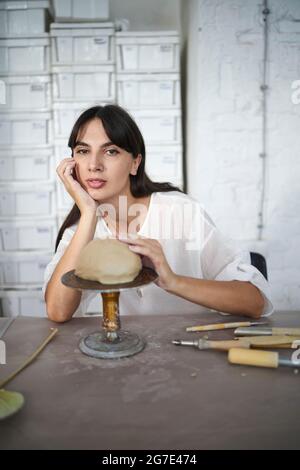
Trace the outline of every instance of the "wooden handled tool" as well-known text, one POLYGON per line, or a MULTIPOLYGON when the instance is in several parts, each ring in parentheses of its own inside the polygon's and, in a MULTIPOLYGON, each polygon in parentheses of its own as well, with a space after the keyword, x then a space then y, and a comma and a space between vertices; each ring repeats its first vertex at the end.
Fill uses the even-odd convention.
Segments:
POLYGON ((245 327, 240 327, 235 330, 234 333, 237 336, 249 336, 251 335, 256 336, 279 335, 296 336, 300 336, 300 328, 286 328, 276 327, 272 328, 260 327, 249 328, 245 327))
POLYGON ((289 337, 282 335, 283 336, 251 337, 245 337, 233 340, 216 340, 214 341, 201 338, 197 340, 188 341, 186 340, 176 340, 172 341, 173 344, 178 345, 189 346, 193 346, 201 350, 211 349, 220 350, 226 351, 232 348, 239 348, 248 349, 251 347, 257 348, 262 347, 281 347, 290 348, 295 337, 289 337))
POLYGON ((300 362, 294 362, 290 359, 282 358, 279 356, 278 352, 274 352, 259 350, 248 350, 240 348, 231 348, 228 353, 228 361, 233 364, 246 365, 271 368, 276 368, 280 365, 288 366, 296 368, 300 368, 300 362))
POLYGON ((231 328, 243 327, 247 327, 255 325, 263 325, 268 323, 266 322, 255 322, 246 321, 242 322, 234 322, 220 323, 204 325, 187 327, 186 331, 192 332, 190 331, 206 331, 219 330, 231 328))
POLYGON ((203 338, 198 339, 200 340, 185 341, 187 340, 176 340, 172 341, 173 344, 178 345, 189 346, 193 346, 201 350, 212 349, 227 351, 231 348, 239 347, 240 348, 249 348, 250 344, 248 340, 244 340, 244 337, 236 340, 214 341, 210 341, 203 338))
POLYGON ((275 347, 291 348, 298 347, 292 345, 297 342, 300 338, 299 336, 275 335, 277 336, 244 336, 237 339, 242 339, 246 340, 250 343, 251 347, 265 347, 270 348, 275 347))

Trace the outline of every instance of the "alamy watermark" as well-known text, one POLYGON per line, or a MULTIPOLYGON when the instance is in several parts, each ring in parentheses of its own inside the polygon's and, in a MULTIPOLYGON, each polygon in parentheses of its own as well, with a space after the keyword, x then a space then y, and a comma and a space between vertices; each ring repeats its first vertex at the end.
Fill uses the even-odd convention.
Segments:
POLYGON ((292 354, 291 361, 292 359, 293 364, 300 366, 300 348, 298 347, 299 348, 295 350, 292 354))
POLYGON ((101 203, 97 209, 97 216, 109 220, 116 228, 118 218, 120 222, 117 233, 119 238, 138 237, 139 233, 145 222, 147 223, 147 238, 166 240, 179 240, 184 241, 186 250, 189 251, 203 249, 208 242, 214 232, 215 228, 209 221, 204 210, 200 204, 187 202, 188 203, 161 204, 151 204, 156 206, 154 210, 149 211, 146 205, 139 203, 132 204, 128 209, 126 196, 119 196, 118 217, 114 205, 106 203, 101 203), (128 224, 128 218, 132 219, 128 224))
POLYGON ((6 363, 6 346, 4 341, 2 340, 0 340, 0 365, 5 365, 6 363))

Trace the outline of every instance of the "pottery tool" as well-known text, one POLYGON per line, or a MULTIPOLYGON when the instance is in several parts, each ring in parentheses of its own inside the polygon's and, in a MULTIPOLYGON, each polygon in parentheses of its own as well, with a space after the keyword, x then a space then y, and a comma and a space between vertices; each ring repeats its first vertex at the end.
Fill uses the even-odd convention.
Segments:
POLYGON ((42 343, 31 355, 18 369, 6 378, 0 382, 0 390, 10 381, 18 374, 30 364, 41 352, 52 339, 56 334, 59 330, 55 328, 50 328, 51 332, 48 336, 42 343))
POLYGON ((192 346, 197 348, 201 350, 212 349, 227 351, 231 348, 239 347, 240 348, 250 348, 250 344, 248 340, 244 340, 244 338, 234 340, 216 341, 211 341, 203 338, 199 338, 201 339, 188 341, 189 340, 173 340, 172 343, 176 345, 188 346, 192 346))
POLYGON ((190 331, 202 331, 221 330, 231 328, 244 327, 248 327, 254 325, 263 325, 269 323, 267 322, 257 322, 243 321, 245 322, 240 322, 220 323, 212 324, 196 326, 186 327, 186 331, 192 332, 190 331))
POLYGON ((198 349, 202 350, 211 349, 227 351, 231 348, 243 348, 248 349, 251 347, 257 348, 262 347, 272 348, 271 347, 277 348, 278 347, 291 348, 293 342, 300 338, 294 337, 288 337, 284 335, 279 336, 253 337, 245 337, 232 340, 217 340, 213 341, 202 338, 195 340, 175 340, 171 342, 176 345, 188 346, 192 346, 198 349))
POLYGON ((274 327, 270 328, 264 327, 257 327, 251 328, 243 327, 239 327, 233 332, 237 336, 266 336, 279 335, 296 336, 300 336, 300 328, 290 328, 274 327))
POLYGON ((281 357, 278 352, 274 352, 259 350, 248 350, 240 348, 231 348, 228 353, 228 361, 233 364, 246 365, 261 367, 276 368, 279 366, 287 366, 295 368, 300 368, 300 360, 295 361, 285 358, 281 357))

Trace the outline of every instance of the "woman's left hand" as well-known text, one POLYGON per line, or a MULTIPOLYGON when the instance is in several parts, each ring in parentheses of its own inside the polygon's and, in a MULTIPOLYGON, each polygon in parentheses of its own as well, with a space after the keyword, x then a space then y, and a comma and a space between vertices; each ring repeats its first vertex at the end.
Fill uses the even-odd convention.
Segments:
POLYGON ((159 276, 154 282, 160 287, 167 291, 172 289, 177 277, 175 273, 171 269, 167 261, 165 256, 161 244, 157 240, 153 239, 145 238, 138 235, 138 238, 122 238, 119 240, 129 245, 129 249, 137 254, 141 255, 143 265, 149 267, 153 268, 159 276))

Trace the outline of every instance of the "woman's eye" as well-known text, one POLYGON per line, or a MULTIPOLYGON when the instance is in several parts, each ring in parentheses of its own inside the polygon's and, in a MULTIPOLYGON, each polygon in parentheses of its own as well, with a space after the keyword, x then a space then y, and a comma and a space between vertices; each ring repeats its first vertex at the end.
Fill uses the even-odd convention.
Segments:
POLYGON ((107 149, 106 152, 108 155, 109 156, 116 156, 119 152, 115 149, 107 149))
POLYGON ((80 149, 76 150, 76 153, 79 154, 84 154, 88 153, 88 150, 86 149, 80 149))

